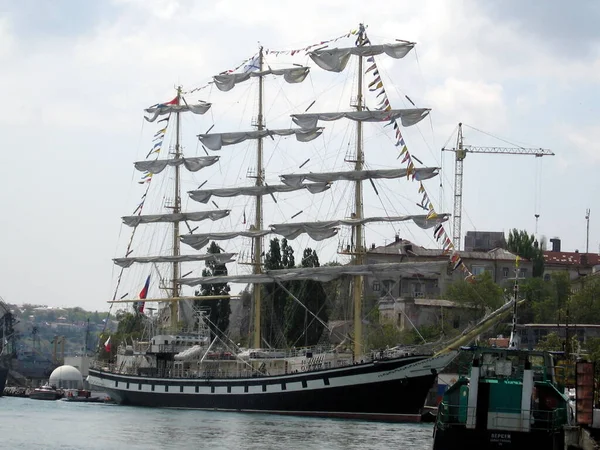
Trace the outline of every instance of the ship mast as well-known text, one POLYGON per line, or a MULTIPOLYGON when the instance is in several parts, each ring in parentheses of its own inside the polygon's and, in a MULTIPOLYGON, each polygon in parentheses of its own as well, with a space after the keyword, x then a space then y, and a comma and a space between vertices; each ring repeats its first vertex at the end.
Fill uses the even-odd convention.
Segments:
MULTIPOLYGON (((362 276, 354 276, 353 289, 354 319, 354 357, 358 359, 362 354, 362 302, 363 280, 362 276)), ((354 228, 355 245, 354 254, 355 252, 354 264, 359 265, 363 264, 364 257, 363 240, 363 225, 359 223, 354 228)), ((362 121, 357 121, 356 159, 355 164, 355 171, 363 170, 364 162, 362 127, 362 121)), ((363 57, 358 55, 358 78, 357 89, 356 108, 359 112, 363 110, 363 57)), ((359 220, 363 218, 363 198, 362 181, 358 179, 355 183, 355 195, 354 218, 359 220)), ((363 24, 360 24, 360 28, 357 45, 360 46, 364 45, 365 37, 363 24)))
MULTIPOLYGON (((254 348, 261 348, 261 288, 260 284, 253 284, 254 310, 254 329, 253 344, 254 348)), ((256 186, 262 186, 264 182, 263 177, 263 141, 262 137, 258 137, 257 142, 256 186)), ((262 237, 256 235, 254 242, 253 273, 259 275, 262 271, 261 261, 262 249, 262 237)), ((256 123, 257 129, 260 131, 264 129, 263 107, 263 75, 259 76, 258 105, 258 115, 256 123)), ((262 197, 259 193, 256 197, 255 222, 255 226, 257 230, 262 230, 263 221, 262 214, 262 197)), ((259 50, 259 72, 263 71, 264 58, 263 57, 263 47, 261 46, 259 50)))
MULTIPOLYGON (((174 197, 173 213, 177 214, 181 212, 180 179, 180 165, 174 166, 175 172, 174 197)), ((179 271, 180 267, 178 262, 173 262, 172 271, 172 297, 177 299, 180 295, 178 281, 179 277, 179 271)), ((180 112, 175 112, 176 124, 175 160, 181 158, 180 133, 180 112)), ((179 221, 173 222, 173 256, 180 256, 179 226, 179 221)), ((179 319, 179 304, 177 300, 170 302, 170 316, 171 326, 175 327, 179 319)), ((177 89, 177 105, 181 104, 181 85, 177 89)))

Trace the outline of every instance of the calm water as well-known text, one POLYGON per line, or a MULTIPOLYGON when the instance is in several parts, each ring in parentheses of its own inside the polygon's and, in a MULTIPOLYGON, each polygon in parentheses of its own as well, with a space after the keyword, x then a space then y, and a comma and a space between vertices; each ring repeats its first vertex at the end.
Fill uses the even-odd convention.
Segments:
POLYGON ((430 449, 432 442, 432 426, 428 424, 392 424, 360 421, 300 418, 274 415, 211 412, 185 410, 158 409, 96 404, 76 404, 59 401, 50 402, 20 398, 1 397, 0 402, 0 448, 24 450, 41 449, 222 449, 258 449, 262 450, 279 449, 404 449, 417 450, 430 449))

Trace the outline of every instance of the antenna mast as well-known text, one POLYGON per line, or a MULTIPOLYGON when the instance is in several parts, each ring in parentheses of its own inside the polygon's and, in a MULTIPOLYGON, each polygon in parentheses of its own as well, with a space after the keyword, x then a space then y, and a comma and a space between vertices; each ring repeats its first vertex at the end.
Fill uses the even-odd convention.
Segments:
POLYGON ((589 226, 590 212, 590 208, 586 209, 586 213, 585 218, 587 223, 586 224, 586 256, 588 252, 589 254, 589 226))

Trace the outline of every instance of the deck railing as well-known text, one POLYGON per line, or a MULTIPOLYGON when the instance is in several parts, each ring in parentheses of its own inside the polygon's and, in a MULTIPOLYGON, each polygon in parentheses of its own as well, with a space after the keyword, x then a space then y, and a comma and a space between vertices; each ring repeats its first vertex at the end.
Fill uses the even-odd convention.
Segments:
MULTIPOLYGON (((526 410, 506 408, 498 408, 498 410, 488 412, 487 419, 487 429, 494 430, 509 430, 518 431, 524 429, 523 418, 529 417, 529 429, 549 431, 557 430, 567 423, 567 413, 565 408, 559 408, 552 410, 548 410, 534 409, 526 410)), ((454 426, 466 426, 469 417, 476 418, 477 412, 475 407, 469 407, 465 405, 450 405, 445 402, 441 402, 438 407, 438 412, 436 420, 438 428, 450 428, 454 426)))

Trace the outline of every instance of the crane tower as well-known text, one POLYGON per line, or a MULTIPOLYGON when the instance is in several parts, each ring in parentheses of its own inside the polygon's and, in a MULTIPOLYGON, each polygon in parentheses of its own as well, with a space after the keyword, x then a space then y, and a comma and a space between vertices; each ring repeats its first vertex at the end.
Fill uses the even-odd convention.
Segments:
POLYGON ((462 123, 458 123, 457 143, 455 148, 442 148, 442 151, 449 151, 455 153, 455 172, 454 195, 453 222, 453 245, 456 250, 460 250, 461 232, 462 198, 463 172, 463 162, 468 153, 481 153, 496 154, 519 155, 528 155, 538 157, 554 155, 552 151, 546 149, 538 148, 510 147, 487 147, 464 145, 463 142, 462 123))

